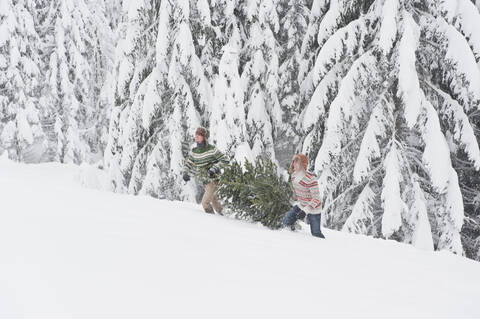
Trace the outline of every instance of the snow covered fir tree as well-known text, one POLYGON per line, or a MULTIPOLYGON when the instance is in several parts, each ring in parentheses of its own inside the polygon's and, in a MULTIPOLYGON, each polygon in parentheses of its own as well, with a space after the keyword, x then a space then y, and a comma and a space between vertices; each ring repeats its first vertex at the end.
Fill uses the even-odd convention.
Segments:
POLYGON ((104 4, 93 1, 27 1, 5 0, 0 3, 0 48, 1 116, 2 130, 1 147, 7 150, 10 158, 28 162, 52 160, 56 161, 80 163, 98 156, 103 151, 98 148, 106 137, 109 113, 100 103, 101 91, 110 67, 114 46, 112 33, 105 15, 104 4))
POLYGON ((10 158, 20 161, 28 161, 30 151, 35 143, 42 140, 44 134, 40 121, 40 108, 39 103, 41 96, 40 92, 42 83, 41 72, 41 57, 38 49, 40 38, 35 25, 34 14, 34 4, 21 2, 4 1, 0 3, 0 69, 0 114, 1 118, 0 127, 0 146, 8 151, 10 158))
POLYGON ((14 160, 24 162, 57 161, 67 163, 94 163, 107 171, 111 191, 147 195, 164 199, 194 201, 198 194, 198 186, 193 180, 186 183, 182 180, 185 159, 193 143, 195 128, 204 126, 210 129, 210 141, 233 160, 254 162, 257 156, 271 159, 279 168, 280 176, 296 151, 308 154, 311 170, 317 174, 324 204, 323 219, 326 227, 376 237, 392 239, 428 250, 448 250, 480 261, 480 1, 470 0, 181 0, 81 0, 0 0, 0 150, 14 160))
POLYGON ((334 1, 323 4, 321 21, 318 27, 318 55, 306 79, 312 98, 302 114, 302 128, 308 133, 302 148, 315 162, 314 169, 320 174, 319 183, 324 199, 327 225, 352 232, 395 239, 428 249, 447 249, 462 255, 463 251, 460 233, 467 214, 477 215, 477 220, 469 219, 471 223, 478 223, 478 207, 473 199, 468 203, 472 211, 465 210, 461 187, 478 190, 478 184, 466 185, 469 181, 459 179, 455 169, 458 165, 478 176, 480 160, 478 142, 478 109, 480 98, 478 39, 473 31, 480 26, 480 17, 473 3, 466 1, 423 2, 387 0, 366 2, 334 1), (319 150, 315 152, 319 137, 322 141, 319 150))

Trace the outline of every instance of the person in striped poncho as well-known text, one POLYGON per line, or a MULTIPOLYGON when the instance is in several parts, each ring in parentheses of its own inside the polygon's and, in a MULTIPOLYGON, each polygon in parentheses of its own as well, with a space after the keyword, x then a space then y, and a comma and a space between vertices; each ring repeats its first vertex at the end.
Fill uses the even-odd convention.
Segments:
POLYGON ((208 143, 209 132, 206 128, 200 127, 196 130, 195 136, 195 140, 197 144, 191 151, 188 156, 186 163, 186 170, 182 177, 187 183, 190 179, 190 174, 194 175, 196 179, 205 185, 205 192, 202 201, 202 205, 206 213, 214 213, 214 209, 220 216, 222 211, 222 206, 215 192, 218 185, 218 176, 220 173, 222 166, 228 164, 227 157, 213 145, 208 143))
POLYGON ((306 215, 310 224, 311 234, 316 237, 325 238, 321 230, 321 204, 319 191, 316 176, 306 171, 308 164, 308 158, 303 154, 298 154, 293 157, 291 166, 290 167, 291 178, 294 194, 297 198, 298 204, 293 206, 291 210, 287 212, 282 222, 285 227, 289 227, 294 231, 294 225, 297 219, 303 219, 306 215))

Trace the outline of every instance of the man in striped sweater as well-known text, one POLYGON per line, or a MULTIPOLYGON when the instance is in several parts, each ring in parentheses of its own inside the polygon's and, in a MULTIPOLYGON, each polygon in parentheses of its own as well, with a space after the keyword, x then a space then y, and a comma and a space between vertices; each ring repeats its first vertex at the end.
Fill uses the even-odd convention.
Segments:
POLYGON ((202 205, 206 213, 214 213, 214 210, 221 215, 222 207, 215 192, 218 184, 218 175, 220 172, 222 166, 227 164, 228 161, 224 154, 218 150, 215 146, 208 143, 209 132, 206 128, 200 127, 196 130, 195 136, 195 140, 197 144, 191 151, 186 162, 186 170, 182 177, 187 183, 190 179, 190 174, 194 175, 198 181, 202 182, 205 186, 205 192, 202 201, 202 205))
POLYGON ((303 154, 298 154, 293 157, 291 166, 290 167, 291 178, 294 194, 298 201, 298 205, 293 206, 291 210, 286 214, 283 220, 283 225, 286 227, 290 227, 293 231, 295 222, 299 219, 304 218, 306 213, 310 226, 312 235, 321 238, 325 238, 321 230, 321 207, 320 196, 318 187, 318 183, 314 175, 306 171, 308 164, 308 158, 303 154))

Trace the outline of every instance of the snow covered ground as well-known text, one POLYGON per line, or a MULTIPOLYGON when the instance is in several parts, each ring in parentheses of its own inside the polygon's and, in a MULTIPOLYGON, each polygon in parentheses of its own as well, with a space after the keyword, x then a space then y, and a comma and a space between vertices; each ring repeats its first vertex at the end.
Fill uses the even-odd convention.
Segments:
POLYGON ((407 245, 325 230, 327 240, 322 241, 303 233, 269 230, 260 226, 223 217, 204 214, 198 205, 115 194, 82 186, 101 187, 102 183, 90 168, 53 164, 32 165, 16 164, 2 158, 0 164, 0 319, 109 318, 414 318, 480 318, 480 263, 446 253, 423 252, 407 245))

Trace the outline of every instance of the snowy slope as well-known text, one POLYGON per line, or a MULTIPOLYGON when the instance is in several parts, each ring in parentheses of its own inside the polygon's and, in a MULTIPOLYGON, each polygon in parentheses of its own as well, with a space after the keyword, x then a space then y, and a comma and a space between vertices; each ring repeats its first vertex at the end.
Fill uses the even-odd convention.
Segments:
POLYGON ((109 193, 80 186, 79 180, 97 184, 88 169, 56 164, 29 165, 17 164, 0 159, 0 319, 30 318, 102 318, 302 318, 438 318, 480 318, 480 263, 446 253, 424 252, 403 244, 325 230, 327 240, 322 241, 303 233, 269 230, 259 226, 223 217, 203 214, 197 205, 109 193))

